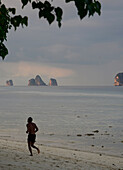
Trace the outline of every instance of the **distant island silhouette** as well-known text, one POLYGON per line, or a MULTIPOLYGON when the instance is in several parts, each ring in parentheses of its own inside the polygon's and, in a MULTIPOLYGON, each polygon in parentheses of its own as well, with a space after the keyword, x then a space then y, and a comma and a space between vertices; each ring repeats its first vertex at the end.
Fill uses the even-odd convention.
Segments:
POLYGON ((116 74, 116 75, 114 79, 114 85, 117 86, 123 86, 123 73, 120 73, 116 74))
POLYGON ((6 82, 6 86, 13 86, 13 81, 11 80, 7 80, 6 82))
MULTIPOLYGON (((48 85, 45 83, 39 75, 35 75, 37 76, 34 78, 29 79, 28 82, 28 86, 54 86, 58 86, 57 80, 53 78, 50 78, 49 83, 48 85)), ((14 84, 13 85, 13 80, 7 80, 6 82, 6 86, 13 86, 14 84)))
MULTIPOLYGON (((36 79, 33 78, 28 81, 28 86, 48 86, 46 84, 38 74, 35 78, 36 79)), ((51 86, 58 86, 56 79, 52 78, 51 78, 48 85, 51 86)))

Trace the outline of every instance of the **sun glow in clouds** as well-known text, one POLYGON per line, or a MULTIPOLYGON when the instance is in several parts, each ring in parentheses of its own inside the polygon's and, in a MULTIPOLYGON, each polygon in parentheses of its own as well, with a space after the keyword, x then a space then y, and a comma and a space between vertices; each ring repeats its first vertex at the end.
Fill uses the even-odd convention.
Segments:
POLYGON ((25 77, 29 78, 29 77, 31 78, 37 75, 38 73, 41 77, 42 76, 49 78, 53 77, 57 78, 64 77, 68 77, 74 74, 74 73, 71 69, 67 69, 61 68, 45 65, 39 64, 41 63, 25 62, 19 62, 15 63, 11 62, 12 63, 2 62, 4 63, 0 63, 0 69, 3 74, 5 73, 9 75, 7 76, 12 76, 8 78, 12 78, 10 79, 14 78, 21 77, 27 78, 25 77))

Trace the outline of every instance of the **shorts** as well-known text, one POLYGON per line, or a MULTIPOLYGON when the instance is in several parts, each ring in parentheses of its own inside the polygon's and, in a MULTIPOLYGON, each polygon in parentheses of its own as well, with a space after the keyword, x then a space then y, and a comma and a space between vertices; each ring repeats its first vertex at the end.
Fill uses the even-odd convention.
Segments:
POLYGON ((28 137, 28 142, 30 142, 34 143, 36 138, 36 135, 34 134, 29 134, 28 137))

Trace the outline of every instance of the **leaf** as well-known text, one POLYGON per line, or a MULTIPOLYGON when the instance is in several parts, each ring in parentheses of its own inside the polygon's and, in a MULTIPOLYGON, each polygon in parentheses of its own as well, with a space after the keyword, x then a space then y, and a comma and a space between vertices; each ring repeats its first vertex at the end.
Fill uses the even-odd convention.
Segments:
POLYGON ((2 42, 0 45, 0 55, 4 61, 5 56, 8 54, 8 50, 4 44, 2 42))
POLYGON ((81 0, 75 0, 75 5, 77 8, 79 17, 81 18, 79 19, 83 19, 87 14, 87 9, 84 2, 81 0))
POLYGON ((95 3, 95 10, 100 16, 101 14, 101 5, 97 0, 95 3))
POLYGON ((41 2, 39 1, 37 4, 34 0, 32 3, 32 8, 34 9, 39 8, 37 9, 42 9, 44 6, 45 5, 41 2))
POLYGON ((21 0, 21 1, 23 5, 22 7, 23 9, 26 4, 27 6, 28 0, 21 0))
POLYGON ((17 15, 19 16, 16 16, 12 18, 11 19, 11 23, 14 27, 16 31, 17 26, 18 28, 22 20, 22 16, 21 15, 17 15))
POLYGON ((2 4, 0 8, 0 9, 3 15, 4 13, 6 16, 6 12, 7 10, 4 4, 2 4))
POLYGON ((16 9, 14 8, 11 8, 7 9, 11 12, 12 12, 13 15, 15 15, 16 11, 16 9))
POLYGON ((39 13, 39 18, 43 17, 43 10, 40 10, 39 13))
POLYGON ((92 3, 88 5, 87 8, 89 12, 89 17, 94 15, 95 11, 95 4, 92 3))
POLYGON ((61 27, 61 23, 63 12, 61 8, 59 7, 58 7, 54 9, 56 10, 55 11, 57 19, 56 19, 58 22, 58 26, 61 27))
POLYGON ((65 0, 66 3, 68 3, 72 1, 75 1, 73 0, 65 0))
POLYGON ((92 0, 85 0, 83 1, 87 4, 91 4, 92 2, 92 0))
POLYGON ((55 8, 55 12, 58 18, 62 18, 63 12, 61 8, 60 7, 56 7, 58 8, 55 8))
POLYGON ((28 26, 28 17, 26 16, 24 18, 23 16, 21 23, 23 27, 23 24, 27 26, 28 26))
POLYGON ((54 21, 55 17, 52 13, 49 13, 47 16, 47 20, 49 23, 50 24, 54 21))
POLYGON ((33 1, 32 3, 32 7, 33 9, 37 8, 37 3, 33 1))
POLYGON ((44 7, 46 8, 50 8, 51 6, 51 4, 47 1, 44 2, 44 7))
POLYGON ((37 4, 37 7, 40 9, 44 7, 44 5, 40 0, 37 4))

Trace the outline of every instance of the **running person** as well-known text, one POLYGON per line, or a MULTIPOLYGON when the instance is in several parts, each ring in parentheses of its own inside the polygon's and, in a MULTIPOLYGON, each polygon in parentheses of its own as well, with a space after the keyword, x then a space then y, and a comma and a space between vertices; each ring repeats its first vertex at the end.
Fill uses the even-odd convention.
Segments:
POLYGON ((39 154, 40 152, 39 148, 38 148, 34 145, 36 137, 36 133, 38 130, 38 128, 36 124, 32 122, 33 120, 30 116, 27 121, 29 123, 25 126, 27 126, 27 130, 26 133, 28 133, 28 140, 27 138, 28 144, 28 148, 30 152, 30 156, 33 156, 32 152, 32 148, 36 149, 39 154))

